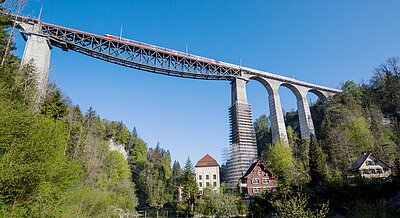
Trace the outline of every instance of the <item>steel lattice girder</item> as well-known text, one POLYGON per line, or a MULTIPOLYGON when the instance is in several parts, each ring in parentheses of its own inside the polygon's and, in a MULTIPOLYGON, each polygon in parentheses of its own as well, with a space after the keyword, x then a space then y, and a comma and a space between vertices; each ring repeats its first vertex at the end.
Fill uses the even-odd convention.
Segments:
POLYGON ((82 32, 69 29, 41 22, 41 30, 43 35, 48 37, 52 45, 59 47, 65 50, 69 49, 100 59, 110 62, 129 67, 161 74, 190 78, 214 80, 228 80, 241 75, 240 69, 236 69, 222 66, 217 63, 212 63, 206 62, 193 58, 180 56, 167 51, 162 51, 146 46, 141 46, 115 39, 109 39, 105 37, 82 32))
POLYGON ((132 40, 124 39, 117 37, 111 39, 107 37, 46 23, 36 19, 15 15, 10 15, 13 20, 18 23, 17 27, 21 29, 25 40, 27 40, 26 34, 38 34, 48 38, 51 45, 58 47, 66 51, 70 49, 102 60, 128 67, 160 74, 190 78, 210 80, 232 80, 236 78, 248 78, 252 76, 267 78, 285 83, 293 84, 333 94, 341 92, 340 90, 325 87, 266 72, 239 66, 207 58, 197 56, 132 40), (40 29, 35 31, 30 32, 23 28, 23 23, 32 26, 39 25, 40 29))

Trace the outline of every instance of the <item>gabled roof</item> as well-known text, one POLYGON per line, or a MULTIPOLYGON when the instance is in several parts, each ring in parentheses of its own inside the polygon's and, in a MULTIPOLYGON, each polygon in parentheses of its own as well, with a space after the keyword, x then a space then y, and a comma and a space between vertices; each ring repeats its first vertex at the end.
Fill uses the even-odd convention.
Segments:
POLYGON ((358 170, 365 161, 371 156, 372 156, 376 159, 387 165, 389 167, 391 166, 382 160, 378 158, 378 157, 371 153, 366 153, 362 155, 357 159, 349 170, 350 171, 354 171, 358 170))
POLYGON ((256 166, 260 165, 260 168, 266 172, 272 175, 272 177, 276 177, 272 172, 268 170, 266 166, 259 160, 258 160, 252 164, 247 171, 241 178, 242 180, 242 178, 246 178, 251 174, 253 170, 256 166))
POLYGON ((199 160, 195 166, 196 167, 210 167, 219 166, 219 165, 215 159, 213 158, 208 154, 207 153, 204 157, 199 160))

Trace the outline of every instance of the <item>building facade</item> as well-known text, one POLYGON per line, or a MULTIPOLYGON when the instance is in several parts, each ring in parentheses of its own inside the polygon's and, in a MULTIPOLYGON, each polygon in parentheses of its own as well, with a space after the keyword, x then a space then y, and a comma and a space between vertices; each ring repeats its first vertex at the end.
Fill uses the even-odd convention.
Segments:
POLYGON ((198 186, 199 194, 202 195, 204 194, 206 190, 208 190, 215 193, 218 193, 220 188, 220 171, 219 173, 220 168, 219 165, 215 159, 210 156, 211 155, 206 154, 204 157, 199 160, 195 166, 196 182, 198 186))
POLYGON ((357 176, 361 176, 362 178, 371 179, 383 179, 387 178, 392 175, 391 167, 386 163, 371 153, 367 153, 369 154, 364 154, 360 156, 352 166, 349 171, 353 173, 353 174, 357 176))
POLYGON ((265 190, 269 190, 269 191, 273 190, 277 188, 277 176, 276 176, 269 171, 265 165, 259 160, 258 160, 252 164, 247 171, 245 175, 240 178, 240 185, 243 195, 247 197, 251 197, 260 193, 264 191, 265 190))

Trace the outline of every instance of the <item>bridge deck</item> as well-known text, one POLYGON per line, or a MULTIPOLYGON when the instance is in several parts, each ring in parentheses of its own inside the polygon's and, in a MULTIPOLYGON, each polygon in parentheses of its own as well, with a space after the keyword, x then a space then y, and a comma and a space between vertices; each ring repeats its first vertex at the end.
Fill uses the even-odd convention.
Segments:
MULTIPOLYGON (((40 34, 48 38, 51 44, 66 51, 71 50, 106 61, 132 68, 160 74, 189 78, 209 80, 231 80, 235 78, 239 78, 245 75, 252 75, 298 85, 332 93, 336 93, 340 92, 339 90, 321 86, 270 73, 236 65, 174 50, 137 41, 118 37, 110 35, 103 36, 52 24, 44 22, 40 20, 16 15, 10 15, 14 21, 32 25, 40 24, 40 34)), ((23 34, 38 34, 33 33, 28 30, 23 30, 23 34)))

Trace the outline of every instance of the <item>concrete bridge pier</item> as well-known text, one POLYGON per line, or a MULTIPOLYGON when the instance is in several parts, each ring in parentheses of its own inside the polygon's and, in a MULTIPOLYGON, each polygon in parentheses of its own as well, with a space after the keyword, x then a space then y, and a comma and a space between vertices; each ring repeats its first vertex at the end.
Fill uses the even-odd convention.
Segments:
POLYGON ((41 32, 40 23, 30 24, 21 23, 20 25, 24 31, 25 36, 28 36, 26 42, 25 48, 21 62, 21 68, 28 64, 33 63, 35 68, 35 74, 34 76, 36 81, 37 89, 36 100, 35 98, 36 103, 40 103, 46 95, 48 80, 49 73, 51 49, 49 41, 47 37, 43 36, 41 32))
POLYGON ((268 95, 269 100, 270 118, 271 125, 272 137, 273 142, 281 141, 285 143, 288 143, 288 141, 286 129, 282 107, 279 94, 279 88, 281 84, 281 83, 276 81, 270 80, 266 80, 269 85, 267 88, 269 96, 268 95))
POLYGON ((312 135, 315 135, 315 131, 313 122, 312 120, 310 108, 307 99, 307 94, 309 90, 309 89, 306 88, 296 87, 298 91, 299 92, 295 93, 297 100, 297 104, 299 120, 301 136, 304 139, 308 138, 312 135))
POLYGON ((231 94, 232 98, 231 107, 229 108, 230 120, 230 157, 227 163, 228 171, 228 180, 230 184, 227 184, 234 186, 242 175, 243 175, 251 164, 256 160, 258 155, 256 139, 252 118, 252 111, 250 106, 247 101, 246 87, 247 79, 237 78, 231 82, 231 94))

